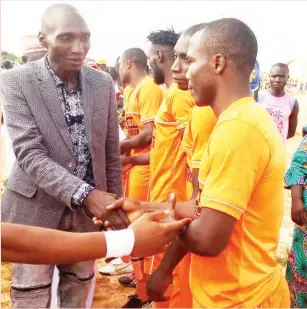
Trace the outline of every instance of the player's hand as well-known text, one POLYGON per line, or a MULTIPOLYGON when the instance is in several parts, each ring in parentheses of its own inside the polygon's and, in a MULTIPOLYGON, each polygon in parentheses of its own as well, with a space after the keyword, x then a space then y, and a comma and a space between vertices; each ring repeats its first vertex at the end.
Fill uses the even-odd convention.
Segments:
MULTIPOLYGON (((144 207, 142 207, 142 202, 126 198, 122 198, 113 202, 111 205, 107 206, 107 209, 110 211, 121 210, 125 212, 130 222, 133 222, 144 214, 144 207)), ((99 219, 95 217, 93 219, 94 223, 99 225, 103 225, 106 223, 99 219)))
POLYGON ((302 226, 302 225, 307 226, 307 214, 305 206, 302 199, 301 198, 299 199, 300 198, 292 200, 291 215, 291 217, 292 221, 297 224, 297 225, 302 226))
POLYGON ((128 156, 122 155, 121 158, 122 168, 122 172, 124 173, 129 171, 133 166, 131 162, 130 156, 128 156))
MULTIPOLYGON (((140 201, 134 200, 127 198, 122 198, 116 201, 107 207, 108 210, 112 210, 121 209, 126 213, 130 221, 130 222, 134 222, 138 218, 145 213, 150 213, 161 210, 169 210, 170 216, 164 220, 165 222, 174 221, 175 214, 176 198, 174 193, 171 192, 167 208, 161 209, 161 203, 145 203, 140 201)), ((104 223, 94 217, 95 224, 102 224, 104 223)))
POLYGON ((135 235, 135 243, 133 251, 131 255, 140 257, 149 256, 161 251, 167 245, 172 241, 183 228, 191 222, 191 219, 185 219, 168 223, 163 223, 159 222, 169 216, 169 211, 157 211, 159 212, 149 213, 143 215, 131 224, 129 228, 133 228, 135 235))
POLYGON ((116 200, 116 196, 112 194, 98 190, 99 189, 93 189, 88 195, 85 199, 83 203, 86 208, 87 208, 88 212, 98 219, 102 221, 102 222, 109 221, 113 229, 124 229, 129 226, 130 222, 124 211, 120 209, 112 210, 107 209, 107 206, 115 202, 116 200))
POLYGON ((126 155, 130 154, 131 150, 129 146, 129 141, 130 143, 129 139, 126 139, 120 142, 120 151, 121 155, 127 154, 126 155))
POLYGON ((172 271, 167 270, 160 268, 158 268, 150 277, 147 283, 147 294, 148 296, 152 301, 159 302, 167 301, 168 299, 169 298, 164 295, 167 289, 173 281, 172 271))

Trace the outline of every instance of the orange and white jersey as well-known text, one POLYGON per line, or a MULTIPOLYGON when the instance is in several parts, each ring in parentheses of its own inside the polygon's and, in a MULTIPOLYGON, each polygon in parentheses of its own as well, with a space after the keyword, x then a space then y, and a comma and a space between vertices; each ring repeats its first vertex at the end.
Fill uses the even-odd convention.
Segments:
MULTIPOLYGON (((129 86, 125 89, 124 93, 125 111, 126 125, 126 129, 127 133, 130 138, 137 136, 143 129, 145 124, 149 122, 153 122, 163 99, 164 94, 161 88, 154 82, 153 78, 146 76, 140 84, 135 88, 129 86)), ((150 151, 150 145, 146 147, 133 150, 133 154, 141 154, 150 151)))
POLYGON ((182 195, 182 187, 186 185, 183 183, 180 188, 171 188, 171 179, 174 173, 179 172, 174 167, 178 153, 181 149, 180 145, 182 140, 180 130, 186 127, 192 109, 194 105, 194 100, 189 91, 183 91, 178 88, 177 84, 173 83, 168 90, 157 114, 155 121, 155 128, 154 132, 150 158, 150 200, 161 202, 167 200, 171 190, 177 195, 182 195))

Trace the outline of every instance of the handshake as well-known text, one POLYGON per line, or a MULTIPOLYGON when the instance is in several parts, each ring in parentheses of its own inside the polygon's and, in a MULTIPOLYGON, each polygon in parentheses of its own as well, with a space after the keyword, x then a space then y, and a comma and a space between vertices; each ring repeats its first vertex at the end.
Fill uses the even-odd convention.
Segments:
POLYGON ((106 230, 119 230, 128 228, 133 230, 135 239, 133 249, 131 255, 140 257, 153 255, 158 252, 164 251, 165 247, 174 239, 181 230, 192 221, 188 218, 176 221, 175 216, 175 210, 176 202, 174 194, 171 194, 170 199, 168 203, 147 203, 124 198, 116 199, 115 195, 95 189, 89 193, 84 201, 84 205, 87 211, 92 215, 94 224, 100 225, 106 230))

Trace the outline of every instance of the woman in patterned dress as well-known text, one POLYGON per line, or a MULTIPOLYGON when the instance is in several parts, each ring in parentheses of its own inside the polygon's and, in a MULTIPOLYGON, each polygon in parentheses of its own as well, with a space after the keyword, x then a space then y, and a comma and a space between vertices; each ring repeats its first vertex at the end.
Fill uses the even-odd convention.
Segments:
POLYGON ((291 190, 292 199, 291 216, 292 220, 296 223, 294 231, 294 235, 291 249, 288 260, 286 275, 291 295, 291 308, 307 308, 307 124, 303 129, 303 139, 292 159, 291 165, 285 176, 285 187, 291 190))

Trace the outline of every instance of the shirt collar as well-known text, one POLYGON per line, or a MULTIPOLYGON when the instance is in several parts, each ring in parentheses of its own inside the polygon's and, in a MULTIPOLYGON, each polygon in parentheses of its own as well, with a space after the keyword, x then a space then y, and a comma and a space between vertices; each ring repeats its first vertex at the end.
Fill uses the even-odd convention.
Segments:
MULTIPOLYGON (((45 64, 47 69, 50 73, 55 82, 56 86, 57 87, 61 87, 66 86, 66 82, 61 79, 54 71, 50 66, 47 55, 46 57, 45 64)), ((79 79, 78 87, 79 88, 75 90, 77 91, 81 90, 81 84, 79 79)))

